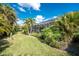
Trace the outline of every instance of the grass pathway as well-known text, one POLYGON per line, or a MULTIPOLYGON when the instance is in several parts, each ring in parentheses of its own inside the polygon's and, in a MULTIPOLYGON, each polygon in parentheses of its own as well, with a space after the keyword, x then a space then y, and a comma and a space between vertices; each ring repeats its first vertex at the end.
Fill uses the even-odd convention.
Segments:
POLYGON ((60 55, 64 56, 62 55, 67 55, 69 54, 65 51, 59 50, 55 48, 53 48, 45 44, 40 42, 36 37, 30 36, 29 36, 19 33, 16 34, 11 37, 14 39, 8 38, 8 40, 12 45, 5 49, 0 55, 8 55, 12 56, 10 55, 15 56, 21 56, 19 55, 24 56, 29 56, 27 55, 34 56, 53 56, 51 55, 55 56, 59 55, 62 56, 60 55))

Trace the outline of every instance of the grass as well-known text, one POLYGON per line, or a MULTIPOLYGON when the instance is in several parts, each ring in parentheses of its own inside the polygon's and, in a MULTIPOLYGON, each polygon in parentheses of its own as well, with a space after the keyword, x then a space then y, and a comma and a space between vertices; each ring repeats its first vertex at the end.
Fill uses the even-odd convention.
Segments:
POLYGON ((70 55, 65 51, 59 50, 55 48, 53 48, 45 44, 40 42, 36 37, 30 36, 29 36, 19 33, 16 34, 11 37, 14 39, 8 38, 8 41, 13 45, 11 45, 3 51, 0 55, 11 56, 59 56, 70 55))

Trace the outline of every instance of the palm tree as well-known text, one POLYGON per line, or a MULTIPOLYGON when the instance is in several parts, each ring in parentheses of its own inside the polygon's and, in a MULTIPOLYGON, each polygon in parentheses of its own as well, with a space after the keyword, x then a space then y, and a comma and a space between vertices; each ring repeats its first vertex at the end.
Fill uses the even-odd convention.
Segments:
MULTIPOLYGON (((13 28, 16 22, 16 16, 14 10, 10 7, 8 5, 0 4, 0 17, 1 19, 0 19, 0 24, 3 24, 3 26, 0 26, 0 28, 4 29, 5 31, 3 31, 3 33, 6 31, 6 34, 8 32, 10 33, 11 31, 13 31, 13 28), (2 22, 2 23, 1 23, 2 22), (8 30, 8 31, 7 30, 8 30), (10 32, 9 31, 10 31, 10 32)), ((0 33, 1 33, 1 32, 0 33)))
POLYGON ((7 19, 8 20, 9 20, 11 25, 13 25, 16 21, 16 15, 13 9, 8 5, 0 4, 0 8, 1 14, 4 14, 7 19))
POLYGON ((32 18, 28 18, 25 20, 25 24, 27 24, 28 30, 28 34, 32 32, 33 28, 33 26, 35 23, 35 22, 32 18))
POLYGON ((3 14, 0 14, 0 37, 2 38, 4 36, 10 35, 8 34, 11 32, 11 28, 12 28, 9 22, 10 21, 7 21, 5 17, 4 18, 3 14))
POLYGON ((78 13, 74 12, 72 12, 70 13, 65 15, 59 18, 58 19, 60 20, 56 20, 54 23, 54 25, 61 29, 62 33, 62 37, 65 42, 66 42, 66 46, 69 46, 67 45, 71 42, 75 32, 79 26, 79 20, 78 22, 79 17, 79 13, 77 12, 78 13))

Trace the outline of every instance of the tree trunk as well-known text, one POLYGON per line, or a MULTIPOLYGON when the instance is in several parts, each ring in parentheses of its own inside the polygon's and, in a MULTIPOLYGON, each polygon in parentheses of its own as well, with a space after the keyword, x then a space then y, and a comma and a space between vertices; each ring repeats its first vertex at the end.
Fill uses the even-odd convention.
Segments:
POLYGON ((30 33, 32 33, 32 27, 30 27, 30 33))

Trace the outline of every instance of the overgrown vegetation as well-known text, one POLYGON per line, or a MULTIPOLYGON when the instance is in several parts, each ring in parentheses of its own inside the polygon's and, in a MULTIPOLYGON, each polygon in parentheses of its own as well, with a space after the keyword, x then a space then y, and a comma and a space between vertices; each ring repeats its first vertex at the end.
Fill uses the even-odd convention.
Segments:
MULTIPOLYGON (((6 42, 10 43, 12 42, 10 41, 15 42, 15 41, 19 42, 18 44, 18 45, 15 43, 12 43, 14 44, 5 50, 4 51, 1 55, 23 55, 21 54, 25 55, 29 55, 28 54, 33 55, 54 55, 53 52, 56 53, 53 51, 52 50, 53 47, 58 49, 67 50, 73 43, 72 49, 74 45, 75 46, 77 47, 74 49, 79 49, 79 36, 78 38, 79 34, 79 12, 72 12, 65 14, 62 16, 60 16, 54 20, 53 20, 50 22, 42 24, 43 23, 37 24, 33 18, 26 18, 24 24, 21 26, 16 23, 17 22, 16 18, 17 19, 15 11, 7 4, 0 4, 0 42, 2 42, 0 46, 1 52, 2 50, 1 46, 5 44, 3 44, 6 40, 6 42), (15 54, 12 52, 10 52, 14 50, 11 50, 17 47, 18 48, 19 48, 18 46, 20 44, 22 44, 23 47, 23 45, 32 44, 33 46, 33 44, 37 45, 38 44, 44 44, 42 43, 49 45, 50 46, 52 46, 48 48, 44 47, 45 45, 42 47, 43 49, 44 50, 39 50, 39 47, 42 48, 39 45, 38 48, 35 49, 38 51, 40 51, 39 53, 34 54, 34 52, 32 51, 33 53, 31 54, 29 53, 31 52, 25 53, 24 51, 28 48, 25 46, 23 49, 25 50, 23 51, 19 54, 17 54, 16 52, 21 50, 13 51, 15 52, 15 54), (28 40, 32 40, 33 38, 38 39, 39 39, 39 41, 43 42, 41 43, 39 43, 39 42, 35 44, 36 41, 36 40, 32 42, 30 42, 30 44, 29 43, 25 42, 28 40), (48 51, 44 49, 48 49, 50 50, 50 54, 49 52, 45 52, 48 51), (40 52, 45 50, 44 54, 40 54, 42 53, 40 52), (18 34, 18 35, 15 33, 20 32, 22 32, 18 34), (7 39, 8 36, 11 39, 7 39), (22 39, 21 40, 20 42, 18 41, 18 40, 22 39), (19 35, 22 36, 19 38, 19 35), (9 51, 10 48, 11 51, 9 51), (14 37, 13 35, 14 33, 14 37), (22 38, 21 37, 24 36, 22 37, 24 38, 22 38), (30 38, 27 38, 28 37, 30 38), (52 49, 49 49, 50 48, 52 49)), ((64 55, 62 54, 58 50, 59 54, 55 54, 58 55, 64 55)), ((31 46, 30 48, 32 49, 33 47, 31 46)), ((72 50, 71 47, 70 50, 72 50)), ((27 50, 30 51, 30 49, 27 50)), ((78 56, 79 54, 79 53, 77 54, 78 56)), ((79 52, 78 50, 77 52, 79 52)))
POLYGON ((67 48, 70 43, 71 45, 71 41, 75 39, 72 38, 76 35, 74 34, 79 32, 79 23, 78 25, 79 19, 78 21, 79 17, 79 12, 72 12, 70 13, 69 13, 57 18, 57 19, 53 21, 53 26, 49 26, 49 27, 42 30, 42 38, 46 44, 47 44, 54 47, 62 49, 66 49, 67 48))
POLYGON ((14 11, 10 6, 2 4, 0 4, 0 39, 10 35, 10 32, 11 34, 14 30, 14 25, 16 25, 16 16, 14 11))
MULTIPOLYGON (((68 50, 66 49, 70 46, 69 45, 73 44, 71 42, 74 40, 75 41, 74 37, 79 37, 76 35, 79 31, 79 23, 78 25, 79 19, 78 21, 79 17, 79 12, 72 12, 68 13, 64 15, 59 17, 52 21, 53 25, 45 27, 46 26, 40 25, 36 25, 34 24, 36 23, 32 24, 33 21, 32 22, 28 22, 23 25, 28 25, 26 26, 30 25, 27 23, 30 23, 31 25, 29 28, 31 29, 31 31, 27 30, 26 32, 25 30, 25 33, 29 33, 27 32, 31 33, 29 34, 38 38, 39 38, 40 41, 49 45, 49 46, 64 50, 68 50)), ((30 19, 26 20, 29 21, 29 20, 30 19)), ((28 28, 27 26, 26 28, 28 28)), ((78 49, 77 47, 76 49, 78 49)))

